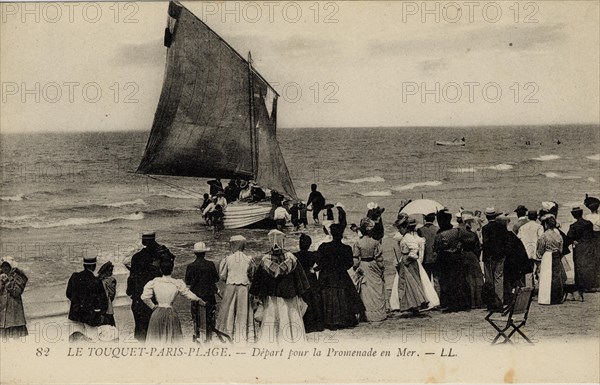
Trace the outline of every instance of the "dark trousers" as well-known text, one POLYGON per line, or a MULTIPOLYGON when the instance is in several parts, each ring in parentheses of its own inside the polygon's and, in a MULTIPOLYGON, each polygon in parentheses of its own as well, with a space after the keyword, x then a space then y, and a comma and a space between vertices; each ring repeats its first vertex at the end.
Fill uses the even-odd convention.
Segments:
POLYGON ((145 342, 148 327, 152 313, 152 310, 140 299, 132 299, 132 305, 131 307, 134 318, 135 323, 134 336, 137 341, 141 342, 145 342))
MULTIPOLYGON (((206 296, 199 296, 206 304, 205 308, 206 310, 206 339, 209 340, 211 339, 213 331, 216 327, 216 300, 214 295, 210 295, 206 296)), ((198 310, 199 304, 194 301, 191 304, 191 310, 192 320, 194 320, 195 328, 195 334, 198 333, 198 310)), ((200 337, 198 334, 196 337, 200 337)))
POLYGON ((500 303, 504 303, 504 257, 500 260, 491 260, 484 263, 485 277, 485 281, 490 283, 494 286, 494 291, 500 301, 500 303))

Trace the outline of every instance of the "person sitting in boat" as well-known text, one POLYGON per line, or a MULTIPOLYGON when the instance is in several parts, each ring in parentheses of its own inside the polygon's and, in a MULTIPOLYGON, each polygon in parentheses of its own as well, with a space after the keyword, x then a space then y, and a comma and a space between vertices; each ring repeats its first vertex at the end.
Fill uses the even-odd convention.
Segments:
POLYGON ((236 180, 232 179, 231 179, 226 187, 225 186, 224 193, 225 197, 228 203, 234 202, 235 201, 239 199, 239 195, 241 190, 236 180))
POLYGON ((223 210, 225 210, 227 203, 224 192, 221 191, 216 194, 216 196, 212 198, 212 202, 207 206, 203 212, 203 215, 207 223, 208 224, 212 222, 212 213, 215 209, 217 205, 220 205, 223 210))
POLYGON ((291 222, 291 216, 282 203, 278 203, 280 204, 275 208, 275 210, 273 214, 273 218, 276 224, 277 228, 277 229, 281 231, 290 220, 291 222))
POLYGON ((209 188, 209 193, 211 197, 214 197, 219 191, 223 191, 223 187, 220 178, 215 179, 207 181, 207 183, 210 187, 209 188))
POLYGON ((203 212, 206 207, 211 203, 211 199, 208 193, 204 193, 203 196, 203 201, 200 207, 200 211, 202 211, 203 212))
POLYGON ((239 198, 240 201, 249 201, 252 197, 252 189, 248 181, 244 180, 241 180, 239 185, 240 189, 239 198))
POLYGON ((251 202, 258 202, 262 201, 266 199, 266 194, 262 188, 255 183, 251 181, 249 184, 250 184, 251 194, 251 202))

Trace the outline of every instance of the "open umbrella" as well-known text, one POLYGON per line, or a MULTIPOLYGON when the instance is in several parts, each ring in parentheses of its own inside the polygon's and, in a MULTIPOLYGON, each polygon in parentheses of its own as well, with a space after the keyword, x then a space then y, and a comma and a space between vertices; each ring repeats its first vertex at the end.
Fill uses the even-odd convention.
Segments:
POLYGON ((425 215, 431 213, 435 213, 445 208, 443 205, 436 201, 428 199, 419 199, 411 202, 400 211, 408 215, 420 214, 425 215))

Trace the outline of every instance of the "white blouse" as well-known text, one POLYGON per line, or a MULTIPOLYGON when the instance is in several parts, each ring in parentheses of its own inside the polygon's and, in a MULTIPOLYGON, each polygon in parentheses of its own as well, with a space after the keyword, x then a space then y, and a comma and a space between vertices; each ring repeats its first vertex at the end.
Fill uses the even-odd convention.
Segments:
POLYGON ((590 213, 585 216, 585 219, 593 223, 593 231, 600 231, 600 214, 596 213, 590 213))
POLYGON ((192 301, 198 301, 201 299, 188 289, 183 280, 179 279, 175 279, 170 276, 165 276, 161 277, 158 277, 150 281, 145 285, 141 298, 150 308, 156 307, 152 301, 153 295, 158 303, 158 307, 171 307, 178 294, 181 294, 188 299, 192 301))

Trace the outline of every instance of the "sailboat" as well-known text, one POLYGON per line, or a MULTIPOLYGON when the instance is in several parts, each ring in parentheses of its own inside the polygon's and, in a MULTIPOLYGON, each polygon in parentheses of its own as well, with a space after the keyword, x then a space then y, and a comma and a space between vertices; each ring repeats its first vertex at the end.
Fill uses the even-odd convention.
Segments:
MULTIPOLYGON (((178 2, 170 2, 163 44, 167 47, 166 70, 161 93, 147 145, 137 172, 142 174, 204 178, 251 179, 264 188, 274 190, 288 198, 297 199, 296 192, 276 137, 277 105, 278 94, 273 88, 253 67, 250 52, 247 60, 189 10, 178 2)), ((268 218, 271 210, 271 203, 250 203, 234 202, 226 206, 224 221, 225 228, 239 228, 255 224, 268 218)))
POLYGON ((466 141, 464 137, 461 140, 455 139, 451 141, 436 141, 436 145, 441 146, 464 146, 466 145, 466 141))

